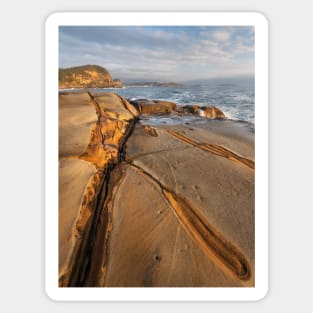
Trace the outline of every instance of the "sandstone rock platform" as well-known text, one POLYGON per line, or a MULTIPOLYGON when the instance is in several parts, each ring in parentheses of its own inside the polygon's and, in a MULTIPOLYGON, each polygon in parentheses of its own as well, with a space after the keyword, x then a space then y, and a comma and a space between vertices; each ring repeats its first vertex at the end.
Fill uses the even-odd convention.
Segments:
POLYGON ((133 104, 112 93, 92 94, 60 94, 60 147, 59 261, 59 286, 93 287, 254 287, 254 132, 247 124, 225 119, 209 119, 197 116, 186 123, 172 105, 166 116, 148 117, 156 111, 142 112, 143 105, 133 104), (81 141, 69 135, 78 129, 80 133, 81 141), (72 105, 72 117, 66 110, 72 105), (79 115, 84 111, 88 112, 82 119, 79 115))

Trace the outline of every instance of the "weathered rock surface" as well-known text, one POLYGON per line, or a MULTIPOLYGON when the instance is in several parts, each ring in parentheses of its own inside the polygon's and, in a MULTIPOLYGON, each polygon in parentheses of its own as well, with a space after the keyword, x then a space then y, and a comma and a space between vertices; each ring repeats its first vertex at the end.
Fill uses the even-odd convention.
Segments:
POLYGON ((123 172, 123 178, 120 184, 116 189, 112 209, 112 228, 110 244, 108 253, 110 257, 106 267, 106 274, 102 284, 109 287, 125 287, 206 286, 212 284, 214 279, 219 286, 241 286, 240 282, 224 273, 198 246, 188 234, 175 215, 173 210, 158 185, 140 170, 132 166, 124 165, 123 172))
MULTIPOLYGON (((59 223, 60 286, 111 287, 238 287, 254 286, 254 135, 239 123, 228 120, 214 120, 204 119, 200 124, 180 125, 155 126, 136 122, 139 112, 163 113, 162 106, 175 110, 175 105, 161 103, 143 104, 144 100, 132 104, 111 92, 98 94, 60 95, 60 135, 63 139, 60 143, 60 219, 59 223), (77 138, 69 139, 71 131, 81 131, 82 144, 76 145, 77 138), (89 113, 82 119, 77 115, 83 114, 84 110, 89 113), (73 106, 72 116, 65 110, 73 106), (92 111, 93 106, 97 116, 96 122, 92 111), (91 137, 87 143, 87 132, 91 137)), ((187 108, 194 111, 184 114, 195 114, 197 108, 187 108)))
POLYGON ((117 88, 121 88, 123 83, 118 79, 113 80, 109 72, 105 68, 95 65, 85 65, 83 66, 59 69, 59 88, 106 88, 110 87, 117 88))
POLYGON ((137 111, 123 99, 114 94, 107 94, 103 97, 99 96, 97 102, 93 96, 87 93, 80 93, 64 94, 60 93, 59 98, 59 209, 59 286, 79 286, 85 277, 85 268, 88 263, 88 254, 94 238, 94 228, 97 223, 98 215, 100 215, 105 183, 110 168, 118 162, 120 150, 135 118, 137 111), (126 107, 132 108, 132 114, 126 107))
POLYGON ((215 107, 209 106, 200 106, 196 104, 193 105, 177 106, 176 103, 167 101, 160 100, 138 99, 135 100, 129 99, 128 100, 131 104, 135 106, 140 113, 145 115, 150 114, 164 114, 169 113, 176 112, 180 114, 191 114, 209 118, 210 119, 222 119, 226 117, 224 113, 219 109, 215 107))
POLYGON ((180 113, 194 114, 198 114, 199 108, 201 108, 197 105, 186 105, 184 106, 177 106, 176 111, 180 113))
MULTIPOLYGON (((65 158, 60 160, 59 167, 59 274, 61 286, 67 284, 70 278, 71 273, 75 264, 71 261, 77 253, 81 242, 81 232, 87 227, 86 223, 90 216, 83 217, 84 212, 88 212, 88 216, 93 208, 86 208, 87 201, 81 201, 85 196, 88 189, 92 192, 92 186, 91 186, 93 178, 96 173, 96 168, 91 163, 78 159, 65 158)), ((87 199, 91 202, 91 198, 87 199)))
POLYGON ((200 110, 198 112, 201 117, 202 115, 208 118, 213 119, 225 118, 225 116, 223 112, 219 109, 215 107, 200 107, 200 110))
POLYGON ((176 107, 176 104, 172 102, 159 100, 138 99, 136 100, 129 100, 130 103, 136 107, 141 114, 154 114, 165 113, 169 113, 174 111, 176 107))
POLYGON ((59 97, 59 156, 60 158, 73 155, 81 155, 86 149, 90 140, 90 135, 97 122, 98 118, 95 108, 91 101, 90 96, 86 93, 71 94, 60 94, 59 97))
POLYGON ((150 136, 152 126, 147 133, 146 128, 138 124, 127 143, 127 152, 123 178, 117 188, 112 205, 113 217, 111 239, 109 250, 110 259, 106 266, 106 278, 102 283, 109 286, 254 286, 254 177, 253 146, 249 145, 246 139, 237 134, 237 142, 241 145, 233 145, 232 140, 218 131, 224 126, 216 124, 217 131, 212 135, 204 129, 190 128, 184 126, 154 127, 157 136, 150 136), (247 164, 240 159, 243 155, 251 158, 251 163, 247 164), (214 145, 215 151, 206 150, 204 143, 214 145))
POLYGON ((193 114, 209 118, 210 119, 221 119, 225 118, 225 114, 219 109, 215 107, 207 106, 208 107, 202 106, 201 106, 194 104, 196 105, 190 105, 182 106, 178 107, 177 105, 176 111, 180 113, 184 113, 193 114))

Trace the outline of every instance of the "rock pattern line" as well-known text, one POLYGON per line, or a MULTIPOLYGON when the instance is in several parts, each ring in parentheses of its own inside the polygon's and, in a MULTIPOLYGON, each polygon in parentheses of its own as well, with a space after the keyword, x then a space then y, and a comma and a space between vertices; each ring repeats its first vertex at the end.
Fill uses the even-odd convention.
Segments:
POLYGON ((255 165, 254 161, 243 157, 224 147, 218 145, 212 144, 203 143, 199 143, 186 136, 182 135, 182 134, 175 131, 169 130, 167 130, 168 133, 174 137, 180 140, 193 146, 216 155, 226 158, 230 160, 238 162, 254 170, 255 169, 255 165))
POLYGON ((179 222, 187 232, 204 252, 223 269, 226 269, 239 280, 246 281, 250 279, 251 275, 251 271, 249 263, 243 254, 214 227, 195 209, 184 198, 165 187, 153 176, 138 165, 128 162, 128 164, 137 170, 141 174, 158 186, 167 202, 168 202, 179 222))

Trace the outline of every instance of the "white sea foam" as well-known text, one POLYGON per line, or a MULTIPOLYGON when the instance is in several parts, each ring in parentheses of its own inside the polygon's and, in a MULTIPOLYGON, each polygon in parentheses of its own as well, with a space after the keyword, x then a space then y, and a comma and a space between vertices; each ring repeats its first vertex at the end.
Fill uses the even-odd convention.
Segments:
POLYGON ((205 115, 205 114, 204 110, 199 109, 199 116, 200 116, 204 117, 205 115))
MULTIPOLYGON (((223 111, 226 116, 231 119, 242 120, 248 121, 254 123, 254 93, 253 84, 240 81, 235 81, 230 84, 228 83, 223 84, 220 82, 209 81, 196 84, 185 85, 179 88, 172 87, 142 86, 127 86, 124 88, 110 88, 113 92, 117 93, 126 98, 133 100, 139 99, 162 100, 172 101, 179 105, 191 105, 196 104, 200 106, 215 106, 223 111)), ((94 91, 105 91, 109 89, 94 89, 94 91)))

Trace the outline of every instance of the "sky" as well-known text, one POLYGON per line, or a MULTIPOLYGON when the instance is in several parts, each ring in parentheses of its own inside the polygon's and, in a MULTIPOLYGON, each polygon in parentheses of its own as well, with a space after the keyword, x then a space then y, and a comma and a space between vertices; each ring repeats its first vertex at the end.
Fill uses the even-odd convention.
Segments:
POLYGON ((111 73, 112 77, 127 81, 180 81, 198 79, 203 79, 254 75, 254 27, 243 26, 112 26, 60 26, 59 31, 59 67, 63 68, 88 64, 93 64, 103 66, 111 73))

